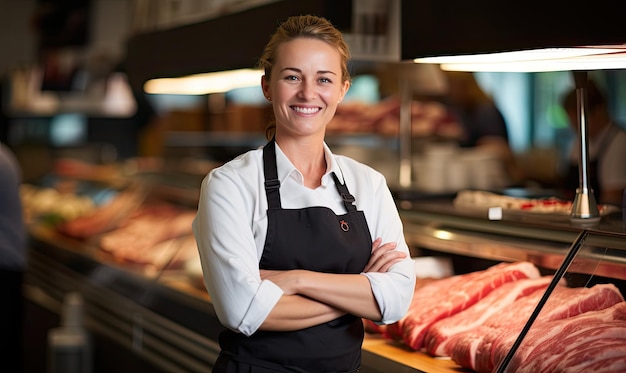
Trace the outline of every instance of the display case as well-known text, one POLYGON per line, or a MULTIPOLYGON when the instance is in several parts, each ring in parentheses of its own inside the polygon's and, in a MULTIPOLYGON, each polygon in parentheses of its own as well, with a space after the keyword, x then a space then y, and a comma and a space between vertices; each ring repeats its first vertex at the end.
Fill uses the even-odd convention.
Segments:
MULTIPOLYGON (((69 236, 46 220, 31 222, 30 231, 31 245, 27 277, 27 299, 59 315, 65 293, 77 291, 84 295, 87 327, 159 371, 208 371, 218 355, 217 336, 222 329, 203 285, 197 253, 183 261, 175 260, 181 254, 186 231, 172 239, 160 263, 123 260, 101 249, 96 238, 82 239, 69 236)), ((397 198, 407 241, 414 256, 451 256, 455 263, 455 276, 485 270, 499 263, 533 263, 546 277, 555 274, 571 287, 591 287, 597 284, 612 284, 623 294, 626 277, 626 232, 621 210, 604 216, 599 224, 591 227, 577 226, 561 215, 547 214, 540 215, 504 210, 499 219, 490 218, 488 210, 464 209, 456 205, 454 196, 430 196, 408 200, 397 198), (562 268, 567 258, 571 263, 562 268)), ((363 372, 444 372, 473 371, 450 358, 434 357, 425 350, 415 350, 401 340, 391 340, 381 333, 369 332, 363 344, 363 372)), ((177 166, 178 172, 162 170, 142 171, 140 179, 151 188, 150 196, 162 202, 177 201, 178 206, 190 209, 196 204, 200 175, 182 171, 177 166)), ((130 181, 118 192, 143 190, 130 181)), ((144 193, 140 198, 143 203, 152 200, 144 193)), ((534 335, 530 324, 526 333, 534 335)), ((549 304, 549 293, 542 302, 549 304)), ((427 305, 428 300, 422 299, 421 306, 427 305)))
POLYGON ((599 223, 590 225, 581 225, 570 220, 568 215, 555 212, 537 213, 506 209, 495 216, 487 209, 468 209, 458 206, 453 198, 421 201, 399 201, 407 241, 416 253, 424 255, 449 256, 456 258, 455 270, 469 272, 498 263, 532 263, 549 282, 540 289, 502 306, 511 293, 517 291, 514 287, 487 306, 489 295, 450 317, 450 321, 431 325, 426 340, 431 333, 446 342, 436 341, 432 336, 431 343, 449 343, 443 347, 435 347, 424 342, 430 356, 441 353, 471 371, 484 372, 525 372, 548 371, 596 371, 601 368, 620 372, 624 367, 624 299, 626 272, 626 227, 621 209, 613 208, 612 213, 607 210, 599 223), (472 315, 484 318, 470 330, 463 330, 462 326, 472 315), (445 334, 446 328, 458 328, 453 336, 445 334), (481 316, 477 316, 475 311, 483 307, 481 316), (610 354, 604 349, 611 345, 610 354))

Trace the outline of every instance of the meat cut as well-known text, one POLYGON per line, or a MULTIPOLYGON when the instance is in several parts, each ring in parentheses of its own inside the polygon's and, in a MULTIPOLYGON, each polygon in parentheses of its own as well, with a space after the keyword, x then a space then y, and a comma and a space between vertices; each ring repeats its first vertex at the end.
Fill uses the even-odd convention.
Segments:
POLYGON ((461 275, 452 276, 441 280, 435 281, 415 290, 413 300, 408 312, 398 323, 390 325, 386 328, 386 337, 394 339, 400 339, 409 347, 414 350, 421 350, 424 346, 424 340, 430 326, 440 320, 453 315, 473 305, 485 297, 494 290, 507 283, 523 279, 541 277, 538 270, 531 262, 518 262, 514 263, 500 263, 484 270, 461 275))
MULTIPOLYGON (((590 311, 569 318, 542 323, 532 326, 506 370, 513 372, 529 372, 599 371, 602 366, 617 368, 615 364, 620 364, 621 368, 613 371, 626 371, 626 302, 619 302, 612 306, 598 311, 590 311), (590 365, 595 365, 594 369, 590 369, 590 365)), ((496 352, 496 360, 501 361, 506 354, 506 345, 496 352)))
POLYGON ((433 324, 427 332, 425 339, 425 344, 427 352, 434 356, 449 356, 447 349, 447 341, 454 335, 476 328, 484 323, 490 316, 494 315, 507 307, 519 298, 526 296, 540 290, 545 290, 552 280, 552 276, 544 276, 539 278, 523 279, 505 284, 494 290, 488 295, 472 306, 452 316, 443 319, 433 324))
MULTIPOLYGON (((511 347, 543 295, 544 290, 539 290, 532 294, 519 299, 505 309, 487 319, 480 327, 452 336, 448 341, 448 350, 452 359, 461 366, 472 369, 478 372, 492 372, 511 347)), ((591 311, 603 310, 624 301, 623 297, 615 285, 611 284, 602 284, 587 288, 570 288, 563 286, 556 287, 535 321, 535 325, 555 320, 565 319, 591 311)))

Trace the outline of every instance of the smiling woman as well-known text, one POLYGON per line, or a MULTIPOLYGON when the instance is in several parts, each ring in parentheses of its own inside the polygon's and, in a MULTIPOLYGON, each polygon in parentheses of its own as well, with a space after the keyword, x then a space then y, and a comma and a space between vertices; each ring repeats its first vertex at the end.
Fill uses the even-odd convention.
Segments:
MULTIPOLYGON (((347 65, 350 55, 349 49, 340 32, 333 27, 329 22, 321 23, 310 22, 312 18, 306 17, 293 17, 283 24, 273 36, 267 45, 262 56, 259 61, 259 66, 264 69, 265 75, 262 81, 264 94, 268 100, 272 101, 272 92, 269 84, 272 80, 272 72, 276 71, 282 75, 282 79, 291 80, 295 83, 302 83, 303 78, 301 70, 286 65, 275 68, 279 52, 287 58, 283 63, 302 63, 309 68, 320 68, 311 72, 312 76, 307 79, 318 80, 321 86, 327 86, 326 92, 333 88, 342 89, 335 105, 331 107, 333 116, 337 104, 342 100, 350 85, 350 76, 347 65), (305 51, 312 51, 310 55, 292 53, 301 48, 305 51), (322 60, 318 62, 303 60, 314 56, 322 60), (289 61, 289 58, 298 58, 302 61, 289 61), (297 72, 301 75, 289 75, 290 70, 293 74, 297 72), (298 45, 292 45, 291 41, 298 45)), ((274 123, 270 123, 266 129, 268 139, 274 135, 275 127, 274 123)), ((303 84, 297 84, 300 89, 303 84)))
POLYGON ((271 102, 275 120, 266 127, 268 143, 262 148, 251 150, 209 173, 202 183, 197 215, 193 225, 202 265, 204 281, 219 319, 226 329, 220 336, 221 351, 213 372, 354 372, 359 370, 364 333, 362 318, 385 324, 396 322, 405 314, 411 301, 415 282, 415 271, 404 236, 399 215, 384 176, 370 167, 347 157, 333 154, 324 140, 327 126, 350 87, 350 78, 347 68, 349 52, 340 32, 326 19, 309 15, 292 17, 282 23, 266 47, 259 64, 265 72, 261 80, 264 96, 271 102))
POLYGON ((342 76, 340 55, 335 51, 334 47, 321 40, 305 38, 300 38, 281 44, 277 49, 277 58, 270 75, 265 75, 262 80, 262 86, 264 94, 272 103, 274 110, 277 126, 275 135, 278 141, 286 137, 294 136, 315 136, 323 140, 326 127, 336 112, 337 106, 342 100, 348 90, 350 81, 342 76))

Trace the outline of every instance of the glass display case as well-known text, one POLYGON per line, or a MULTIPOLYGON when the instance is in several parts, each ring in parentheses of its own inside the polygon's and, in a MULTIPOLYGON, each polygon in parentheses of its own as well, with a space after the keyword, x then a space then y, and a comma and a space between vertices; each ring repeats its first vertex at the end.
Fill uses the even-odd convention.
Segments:
MULTIPOLYGON (((119 344, 128 351, 164 371, 207 371, 218 354, 217 336, 222 329, 203 284, 197 252, 186 252, 190 230, 148 242, 140 233, 155 238, 162 226, 153 215, 154 220, 136 224, 137 234, 130 239, 119 240, 118 252, 103 250, 102 239, 108 236, 104 232, 85 238, 69 235, 49 220, 33 220, 30 227, 31 246, 27 279, 28 298, 56 313, 60 312, 63 296, 73 290, 84 296, 87 326, 119 344), (136 245, 153 243, 142 258, 136 245), (158 262, 149 259, 157 250, 162 250, 158 262)), ((363 371, 446 372, 494 370, 499 362, 519 364, 518 351, 527 361, 526 339, 538 335, 532 330, 548 321, 540 308, 553 312, 552 298, 574 300, 587 295, 574 293, 596 287, 610 295, 604 306, 617 308, 625 288, 626 274, 626 232, 621 210, 602 217, 601 223, 591 227, 576 226, 561 215, 545 214, 540 216, 505 210, 497 220, 487 210, 459 208, 451 196, 432 196, 425 199, 397 200, 408 243, 414 256, 451 256, 456 258, 454 277, 485 270, 500 263, 531 263, 544 276, 550 276, 550 286, 535 295, 530 304, 516 310, 516 326, 486 368, 473 365, 479 358, 437 357, 423 349, 414 350, 401 341, 388 339, 378 333, 367 333, 363 347, 363 371), (573 291, 572 295, 565 295, 563 288, 573 291)), ((139 215, 140 208, 147 208, 156 215, 163 204, 175 203, 177 211, 193 212, 197 199, 203 172, 190 172, 179 167, 145 167, 119 189, 109 189, 108 201, 123 197, 127 202, 136 197, 133 211, 127 209, 134 204, 126 203, 126 218, 139 215), (135 185, 140 179, 142 187, 135 185)), ((108 226, 107 233, 115 232, 113 221, 104 219, 108 226)), ((419 299, 420 307, 428 306, 428 299, 419 299)), ((570 311, 565 319, 579 316, 570 311)), ((552 316, 549 322, 565 322, 552 316)), ((119 228, 131 226, 128 221, 119 228)), ((93 215, 106 218, 106 213, 93 215)))

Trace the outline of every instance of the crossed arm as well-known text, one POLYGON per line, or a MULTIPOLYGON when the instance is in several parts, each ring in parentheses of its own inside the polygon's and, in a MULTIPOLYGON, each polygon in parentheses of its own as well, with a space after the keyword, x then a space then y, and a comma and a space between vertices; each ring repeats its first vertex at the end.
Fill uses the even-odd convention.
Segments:
MULTIPOLYGON (((361 274, 332 274, 301 270, 277 271, 261 270, 261 278, 272 281, 283 290, 284 294, 261 326, 261 330, 285 331, 301 329, 330 321, 345 314, 351 314, 373 320, 380 320, 382 316, 380 310, 372 292, 371 286, 368 278, 361 274)), ((406 258, 407 254, 400 251, 395 251, 396 244, 392 242, 383 244, 379 238, 372 243, 372 255, 363 272, 387 272, 392 265, 406 258)))

